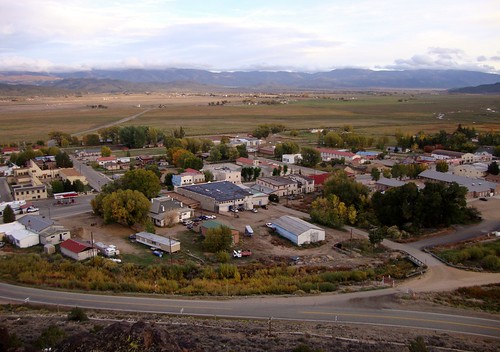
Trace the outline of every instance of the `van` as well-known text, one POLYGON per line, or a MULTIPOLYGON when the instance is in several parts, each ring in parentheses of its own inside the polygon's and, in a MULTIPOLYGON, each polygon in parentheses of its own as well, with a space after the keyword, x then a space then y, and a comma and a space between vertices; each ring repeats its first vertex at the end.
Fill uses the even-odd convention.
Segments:
POLYGON ((245 235, 248 236, 253 236, 254 232, 250 225, 246 225, 245 228, 245 235))

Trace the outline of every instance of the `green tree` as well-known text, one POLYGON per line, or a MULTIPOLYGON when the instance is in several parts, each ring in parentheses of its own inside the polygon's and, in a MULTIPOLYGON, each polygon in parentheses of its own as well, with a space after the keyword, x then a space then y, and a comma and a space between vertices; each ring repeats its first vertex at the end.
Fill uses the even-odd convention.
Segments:
POLYGON ((64 138, 65 139, 68 141, 72 140, 72 138, 70 134, 59 131, 50 131, 48 135, 50 139, 55 140, 58 145, 61 146, 62 146, 62 142, 64 138))
POLYGON ((140 192, 135 190, 127 189, 125 190, 119 190, 108 195, 106 195, 102 201, 103 216, 105 223, 110 223, 114 222, 123 224, 129 226, 131 226, 137 223, 144 224, 147 220, 150 207, 150 201, 140 192))
POLYGON ((346 206, 354 205, 357 210, 363 209, 370 190, 361 183, 349 178, 347 174, 342 170, 337 170, 324 182, 324 193, 325 197, 332 195, 338 196, 341 202, 344 202, 346 206))
POLYGON ((222 155, 219 149, 215 145, 210 151, 209 161, 216 162, 221 160, 222 159, 222 155))
POLYGON ((14 222, 16 219, 13 209, 9 206, 11 205, 8 205, 4 208, 3 213, 3 223, 5 223, 5 224, 14 222))
POLYGON ((83 141, 84 145, 89 146, 95 146, 100 145, 100 136, 97 134, 89 134, 83 136, 83 141))
POLYGON ((98 132, 102 139, 105 141, 112 140, 110 141, 114 144, 118 144, 119 142, 119 132, 120 128, 117 126, 111 126, 113 127, 102 128, 104 129, 99 129, 98 132))
POLYGON ((73 163, 70 158, 68 154, 65 152, 59 152, 56 156, 55 154, 56 163, 57 167, 62 168, 69 168, 73 167, 73 163))
POLYGON ((101 149, 101 156, 103 157, 107 157, 111 156, 112 151, 111 150, 108 146, 102 146, 101 149))
POLYGON ((241 144, 241 145, 236 146, 237 152, 238 150, 239 157, 249 158, 248 157, 248 153, 247 148, 245 144, 241 144))
POLYGON ((331 131, 324 136, 324 145, 330 147, 336 147, 340 148, 344 146, 344 141, 341 136, 338 133, 331 131))
POLYGON ((500 173, 500 169, 498 163, 495 161, 494 161, 488 165, 487 173, 494 175, 498 175, 500 173))
POLYGON ((205 182, 212 182, 214 180, 214 176, 212 172, 213 171, 208 170, 204 170, 203 172, 205 177, 205 182))
POLYGON ((285 141, 285 142, 277 144, 274 150, 274 155, 277 159, 281 159, 283 154, 295 154, 299 152, 300 148, 298 144, 294 142, 289 141, 285 141))
POLYGON ((371 228, 369 231, 369 240, 370 242, 374 247, 378 245, 383 241, 385 234, 385 232, 383 228, 377 227, 375 228, 371 228))
POLYGON ((377 181, 380 179, 381 173, 379 169, 377 168, 372 168, 371 173, 372 180, 377 181))
POLYGON ((301 165, 308 167, 313 167, 321 161, 321 155, 319 151, 317 149, 309 147, 303 147, 301 151, 302 157, 301 165))
POLYGON ((318 198, 313 201, 311 205, 311 209, 310 214, 312 220, 321 224, 337 228, 341 228, 349 219, 349 213, 345 203, 340 201, 339 197, 335 195, 331 195, 327 198, 318 198))
POLYGON ((207 230, 203 244, 204 248, 208 251, 214 253, 222 251, 229 251, 232 245, 233 239, 230 227, 224 226, 220 226, 215 228, 209 229, 207 230))
POLYGON ((436 163, 436 171, 444 173, 449 171, 449 166, 447 162, 441 160, 436 163))
POLYGON ((41 349, 46 349, 55 347, 59 343, 66 337, 65 331, 58 327, 54 325, 50 325, 49 327, 42 331, 41 335, 37 338, 36 345, 41 349))
POLYGON ((145 166, 144 169, 148 171, 152 171, 158 178, 159 180, 161 176, 161 171, 159 169, 158 165, 154 164, 149 164, 145 166))
POLYGON ((252 135, 257 138, 267 138, 271 132, 271 128, 267 125, 260 125, 255 129, 253 130, 252 135))
POLYGON ((74 191, 80 193, 84 192, 85 188, 85 186, 81 180, 75 180, 72 185, 72 187, 74 191))
POLYGON ((141 169, 127 171, 118 181, 119 188, 139 191, 141 193, 148 199, 155 197, 160 193, 161 187, 160 180, 153 171, 141 169))
POLYGON ((62 181, 58 180, 55 180, 51 182, 52 192, 55 193, 59 193, 64 192, 64 185, 62 181))

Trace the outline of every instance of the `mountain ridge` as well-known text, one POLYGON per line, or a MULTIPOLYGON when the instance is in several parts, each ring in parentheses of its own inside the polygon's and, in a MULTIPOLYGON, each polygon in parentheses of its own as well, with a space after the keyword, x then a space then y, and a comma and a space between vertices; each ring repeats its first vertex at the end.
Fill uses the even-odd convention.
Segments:
POLYGON ((231 71, 215 72, 197 69, 168 68, 170 69, 134 69, 108 70, 96 69, 85 71, 65 72, 61 73, 51 72, 44 73, 24 71, 14 72, 0 72, 0 83, 15 84, 29 84, 41 86, 61 88, 72 90, 87 90, 90 85, 102 92, 109 88, 111 92, 123 90, 139 91, 144 90, 165 89, 172 89, 176 87, 194 85, 200 88, 233 88, 254 90, 259 89, 323 89, 327 90, 350 89, 448 89, 496 83, 500 81, 500 75, 475 71, 453 70, 430 70, 380 71, 364 69, 338 69, 329 71, 312 73, 304 72, 274 71, 231 71))

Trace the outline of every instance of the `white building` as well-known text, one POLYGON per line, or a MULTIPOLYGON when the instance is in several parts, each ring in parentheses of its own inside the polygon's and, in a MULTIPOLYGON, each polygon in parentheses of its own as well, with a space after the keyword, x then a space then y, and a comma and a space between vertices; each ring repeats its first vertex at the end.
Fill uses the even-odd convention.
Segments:
POLYGON ((303 159, 301 154, 283 154, 282 157, 282 162, 288 164, 296 164, 303 159))
POLYGON ((38 234, 29 230, 22 224, 18 222, 13 222, 6 224, 0 225, 0 239, 8 239, 11 243, 20 248, 27 248, 36 245, 40 243, 38 234))
POLYGON ((305 244, 313 243, 325 240, 325 231, 321 228, 296 217, 285 215, 272 222, 273 228, 282 236, 288 239, 298 246, 305 244))

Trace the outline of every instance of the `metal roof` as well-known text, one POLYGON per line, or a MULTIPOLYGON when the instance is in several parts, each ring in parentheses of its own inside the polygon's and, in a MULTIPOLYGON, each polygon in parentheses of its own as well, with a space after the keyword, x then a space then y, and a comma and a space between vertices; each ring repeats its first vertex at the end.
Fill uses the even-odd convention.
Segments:
POLYGON ((406 184, 407 183, 396 179, 382 177, 375 183, 378 184, 391 187, 398 187, 402 186, 406 184))
POLYGON ((286 215, 279 218, 272 222, 274 225, 279 227, 297 236, 311 229, 320 230, 324 231, 323 229, 315 225, 293 216, 286 215))
POLYGON ((136 233, 136 237, 140 237, 154 242, 157 243, 170 246, 171 245, 175 245, 181 242, 178 241, 169 239, 169 238, 146 232, 138 232, 140 233, 136 233))
POLYGON ((458 184, 467 188, 471 192, 482 192, 497 188, 496 187, 496 184, 482 179, 475 179, 462 176, 455 175, 448 173, 444 173, 433 170, 426 170, 419 174, 420 177, 448 183, 456 182, 458 184))
POLYGON ((28 229, 32 230, 38 233, 42 232, 45 229, 49 227, 54 224, 54 221, 41 217, 43 216, 30 215, 26 215, 17 220, 17 221, 22 224, 28 229))
POLYGON ((232 183, 228 181, 223 181, 219 182, 206 183, 186 186, 180 188, 209 197, 214 199, 219 202, 223 202, 230 201, 247 197, 252 195, 251 193, 232 183))

